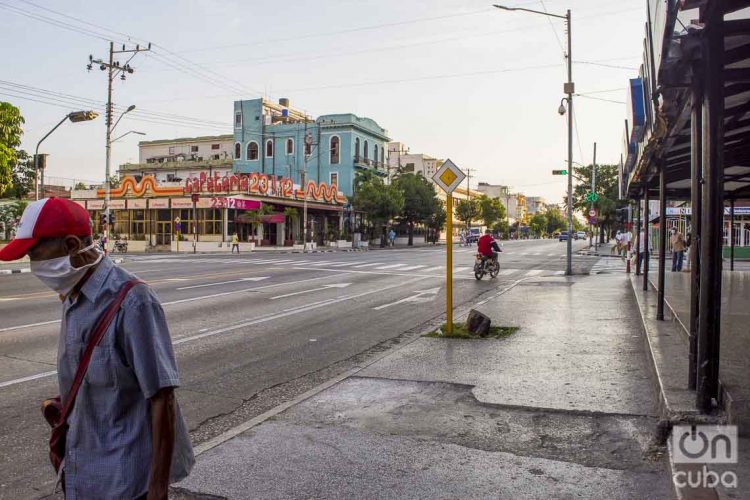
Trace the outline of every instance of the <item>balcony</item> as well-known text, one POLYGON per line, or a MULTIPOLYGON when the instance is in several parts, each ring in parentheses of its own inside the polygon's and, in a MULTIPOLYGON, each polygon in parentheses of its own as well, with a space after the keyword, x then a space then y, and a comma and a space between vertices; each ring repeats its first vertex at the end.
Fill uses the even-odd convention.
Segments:
POLYGON ((383 162, 377 162, 373 160, 359 156, 354 156, 354 167, 363 169, 370 168, 374 168, 378 170, 383 170, 387 169, 387 164, 383 162))

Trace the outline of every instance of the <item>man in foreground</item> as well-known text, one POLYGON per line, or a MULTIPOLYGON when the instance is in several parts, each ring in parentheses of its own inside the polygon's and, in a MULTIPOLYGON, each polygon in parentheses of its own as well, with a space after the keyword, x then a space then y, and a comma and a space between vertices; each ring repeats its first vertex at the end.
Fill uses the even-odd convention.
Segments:
MULTIPOLYGON (((150 287, 139 283, 128 293, 101 340, 95 348, 69 417, 64 458, 61 470, 66 499, 166 499, 169 484, 187 476, 195 461, 185 424, 174 396, 179 379, 165 316, 158 299, 150 287)), ((0 260, 16 260, 28 254, 32 273, 60 296, 63 308, 58 349, 58 379, 63 405, 92 331, 121 288, 135 277, 106 258, 92 239, 90 219, 87 210, 66 199, 48 198, 31 203, 23 213, 15 239, 0 251, 0 260)))

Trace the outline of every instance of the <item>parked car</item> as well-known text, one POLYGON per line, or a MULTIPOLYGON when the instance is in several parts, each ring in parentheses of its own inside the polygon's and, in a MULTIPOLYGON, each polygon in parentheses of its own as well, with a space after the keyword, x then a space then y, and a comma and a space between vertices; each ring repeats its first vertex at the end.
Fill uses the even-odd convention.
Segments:
POLYGON ((581 239, 585 240, 587 237, 586 232, 584 231, 578 231, 576 234, 576 239, 581 239))
POLYGON ((568 231, 561 231, 558 238, 559 240, 559 242, 566 241, 568 240, 569 236, 569 235, 568 231))

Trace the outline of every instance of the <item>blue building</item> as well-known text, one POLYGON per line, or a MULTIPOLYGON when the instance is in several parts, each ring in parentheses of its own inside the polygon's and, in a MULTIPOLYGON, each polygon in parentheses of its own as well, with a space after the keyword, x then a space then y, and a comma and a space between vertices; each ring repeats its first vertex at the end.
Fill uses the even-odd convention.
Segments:
POLYGON ((378 175, 386 176, 386 145, 390 140, 386 131, 370 118, 359 117, 351 113, 323 115, 314 120, 302 112, 290 107, 288 99, 280 99, 278 104, 262 99, 234 101, 234 171, 238 173, 261 173, 278 178, 287 177, 293 179, 295 184, 303 184, 305 170, 307 180, 334 185, 347 197, 352 197, 354 177, 357 170, 373 169, 378 175))

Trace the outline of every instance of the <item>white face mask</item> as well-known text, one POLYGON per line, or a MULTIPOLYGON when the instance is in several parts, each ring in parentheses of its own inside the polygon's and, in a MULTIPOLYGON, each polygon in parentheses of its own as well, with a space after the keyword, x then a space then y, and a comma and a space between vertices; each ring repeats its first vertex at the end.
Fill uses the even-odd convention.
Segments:
POLYGON ((89 268, 99 263, 103 257, 103 254, 96 243, 92 244, 78 251, 77 255, 92 249, 96 248, 99 254, 98 258, 92 263, 77 268, 72 266, 69 255, 51 259, 39 261, 31 261, 30 266, 31 272, 39 279, 54 291, 62 295, 67 295, 80 280, 89 268))

